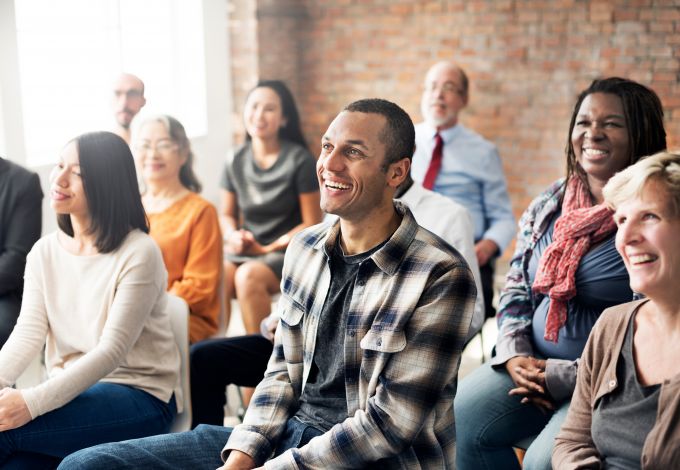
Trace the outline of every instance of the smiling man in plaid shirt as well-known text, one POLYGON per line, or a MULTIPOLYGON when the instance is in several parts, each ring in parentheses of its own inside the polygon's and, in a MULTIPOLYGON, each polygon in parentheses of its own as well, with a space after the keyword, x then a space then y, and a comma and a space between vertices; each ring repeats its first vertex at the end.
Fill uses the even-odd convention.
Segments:
POLYGON ((418 226, 408 208, 392 198, 396 189, 407 177, 414 148, 414 127, 408 115, 396 105, 385 100, 371 99, 351 103, 334 119, 322 140, 322 149, 317 165, 322 210, 340 217, 334 224, 322 224, 303 231, 292 239, 286 254, 278 311, 281 318, 268 368, 253 397, 243 423, 232 429, 202 425, 189 433, 161 436, 95 447, 78 453, 63 462, 71 468, 210 468, 222 465, 219 449, 228 441, 221 454, 224 469, 279 468, 454 468, 455 436, 453 405, 460 357, 474 308, 476 292, 474 279, 462 256, 440 238, 418 226))

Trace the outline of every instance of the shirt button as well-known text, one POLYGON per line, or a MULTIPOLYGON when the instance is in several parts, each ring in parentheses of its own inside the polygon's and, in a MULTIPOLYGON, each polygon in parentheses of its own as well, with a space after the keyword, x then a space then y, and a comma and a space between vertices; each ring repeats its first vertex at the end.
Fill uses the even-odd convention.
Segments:
POLYGON ((382 341, 381 338, 378 338, 376 342, 377 346, 381 346, 382 345, 382 341))
POLYGON ((366 282, 364 279, 360 279, 359 281, 358 279, 357 285, 360 286, 365 286, 366 282))
POLYGON ((355 331, 353 330, 352 330, 349 332, 349 336, 352 337, 356 336, 355 335, 355 331))
POLYGON ((609 383, 609 388, 613 388, 616 387, 616 382, 615 380, 611 380, 609 383))

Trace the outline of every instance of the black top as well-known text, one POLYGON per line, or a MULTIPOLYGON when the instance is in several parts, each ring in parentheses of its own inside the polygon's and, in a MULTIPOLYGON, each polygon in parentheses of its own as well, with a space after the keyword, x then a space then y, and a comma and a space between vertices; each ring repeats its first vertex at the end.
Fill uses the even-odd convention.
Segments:
POLYGON ((313 361, 308 379, 300 399, 300 407, 296 415, 301 421, 325 432, 348 417, 345 383, 344 345, 350 306, 354 286, 360 266, 375 252, 383 246, 384 242, 364 253, 348 256, 343 255, 339 241, 335 246, 329 260, 331 275, 329 290, 320 315, 313 361))
POLYGON ((0 296, 12 295, 20 297, 23 287, 23 277, 26 260, 26 256, 41 234, 42 204, 43 193, 41 189, 38 175, 29 171, 14 163, 0 158, 0 296))

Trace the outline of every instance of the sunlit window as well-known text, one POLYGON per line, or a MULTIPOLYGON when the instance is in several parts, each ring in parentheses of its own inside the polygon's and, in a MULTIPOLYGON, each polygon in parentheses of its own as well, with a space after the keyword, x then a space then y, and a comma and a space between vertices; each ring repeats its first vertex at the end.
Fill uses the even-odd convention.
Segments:
POLYGON ((191 136, 204 135, 207 128, 206 116, 205 61, 201 2, 193 0, 15 0, 18 54, 27 160, 28 165, 38 165, 52 162, 64 143, 74 136, 87 131, 113 129, 114 121, 110 106, 113 79, 121 72, 131 72, 145 81, 147 103, 144 113, 162 112, 172 114, 182 121, 191 136))

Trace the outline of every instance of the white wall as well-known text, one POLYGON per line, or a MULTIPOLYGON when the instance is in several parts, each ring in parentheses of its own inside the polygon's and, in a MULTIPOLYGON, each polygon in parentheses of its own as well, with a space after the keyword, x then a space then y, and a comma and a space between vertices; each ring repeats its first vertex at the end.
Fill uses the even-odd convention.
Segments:
MULTIPOLYGON (((208 127, 206 135, 192 139, 192 146, 196 157, 195 170, 204 187, 202 195, 217 205, 219 192, 218 185, 223 164, 232 144, 230 115, 231 103, 231 79, 229 71, 228 0, 203 0, 203 6, 206 64, 207 117, 208 127)), ((17 52, 14 4, 13 0, 0 0, 0 56, 2 64, 0 68, 0 155, 24 165, 26 161, 17 52)), ((51 165, 29 168, 39 174, 43 190, 46 196, 43 201, 43 233, 48 233, 56 229, 56 220, 48 202, 49 176, 51 165)))

